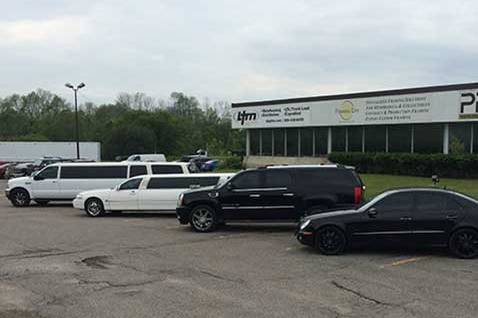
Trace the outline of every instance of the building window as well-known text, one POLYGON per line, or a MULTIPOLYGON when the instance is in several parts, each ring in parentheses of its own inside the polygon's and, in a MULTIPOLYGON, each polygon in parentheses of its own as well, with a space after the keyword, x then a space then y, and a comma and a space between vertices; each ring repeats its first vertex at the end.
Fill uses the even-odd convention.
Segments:
POLYGON ((312 156, 313 154, 313 132, 314 134, 313 128, 304 128, 300 129, 300 134, 301 146, 300 148, 301 152, 300 156, 312 156))
POLYGON ((284 136, 285 130, 283 129, 275 129, 273 130, 274 138, 274 151, 273 155, 276 156, 284 156, 284 136))
POLYGON ((478 154, 478 123, 473 123, 473 153, 478 154))
POLYGON ((272 129, 263 129, 261 133, 262 133, 262 155, 265 156, 271 156, 272 154, 272 129))
POLYGON ((365 152, 386 152, 386 126, 381 125, 379 126, 365 126, 365 152))
POLYGON ((250 147, 250 155, 260 155, 260 130, 258 129, 251 129, 250 131, 249 129, 250 147))
POLYGON ((348 151, 351 152, 362 152, 363 148, 362 147, 363 127, 357 126, 351 126, 349 127, 348 128, 348 151))
POLYGON ((388 127, 388 151, 397 153, 402 152, 411 152, 412 125, 393 125, 388 127))
POLYGON ((332 127, 332 152, 345 152, 346 138, 346 128, 344 127, 332 127))
POLYGON ((414 125, 414 152, 419 153, 443 153, 443 124, 420 124, 418 125, 414 125))
POLYGON ((449 153, 455 154, 460 153, 470 153, 471 141, 471 123, 456 123, 452 124, 449 124, 449 153))
POLYGON ((314 129, 315 139, 315 155, 317 156, 326 155, 328 150, 328 128, 326 127, 319 127, 321 128, 316 128, 314 129))
POLYGON ((298 156, 298 132, 299 132, 297 128, 288 128, 290 129, 286 129, 287 139, 287 156, 294 157, 298 156))

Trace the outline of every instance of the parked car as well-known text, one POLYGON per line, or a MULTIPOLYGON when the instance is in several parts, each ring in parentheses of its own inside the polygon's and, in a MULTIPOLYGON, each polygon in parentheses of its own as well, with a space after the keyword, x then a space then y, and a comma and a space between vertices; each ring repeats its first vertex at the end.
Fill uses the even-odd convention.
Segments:
POLYGON ((6 195, 10 200, 14 206, 28 206, 32 200, 42 205, 46 205, 49 201, 72 201, 78 193, 88 190, 113 187, 130 177, 147 174, 187 174, 191 173, 190 164, 177 162, 173 163, 163 162, 159 163, 151 162, 123 162, 119 163, 115 162, 105 163, 59 163, 48 166, 31 176, 10 179, 7 184, 6 195))
POLYGON ((168 211, 174 213, 180 193, 186 190, 219 184, 224 182, 235 174, 228 173, 218 174, 210 173, 208 174, 182 174, 160 175, 150 175, 138 176, 127 180, 112 189, 107 189, 93 190, 79 193, 73 201, 73 207, 84 210, 89 216, 93 217, 102 216, 105 212, 118 211, 168 211))
POLYGON ((195 165, 198 171, 205 172, 209 172, 213 171, 217 168, 218 162, 218 160, 210 158, 206 156, 202 155, 186 155, 188 156, 184 156, 178 161, 183 162, 187 162, 191 163, 195 165))
POLYGON ((226 183, 216 187, 187 191, 180 196, 179 204, 176 210, 180 224, 190 224, 193 229, 199 232, 206 232, 214 230, 218 224, 222 224, 228 221, 248 220, 261 221, 278 221, 297 222, 303 216, 307 214, 319 213, 326 209, 334 207, 350 207, 361 203, 363 199, 363 184, 353 168, 336 165, 305 165, 301 166, 277 166, 247 170, 239 173, 226 183))
POLYGON ((58 157, 43 157, 31 162, 26 162, 17 164, 14 169, 14 177, 28 176, 32 174, 33 172, 38 171, 42 169, 46 166, 54 163, 66 161, 72 161, 69 159, 65 159, 58 157))
POLYGON ((300 243, 316 247, 321 253, 328 255, 341 254, 347 246, 389 244, 429 245, 448 246, 451 252, 461 258, 472 258, 478 256, 478 201, 465 195, 449 190, 434 188, 408 188, 387 191, 377 196, 371 201, 356 209, 333 211, 306 217, 300 222, 296 236, 300 243))
POLYGON ((132 161, 151 162, 165 162, 167 161, 165 155, 163 154, 133 154, 126 159, 126 161, 132 161))
POLYGON ((4 161, 0 161, 0 179, 4 178, 5 176, 6 171, 7 169, 11 164, 10 162, 4 161))

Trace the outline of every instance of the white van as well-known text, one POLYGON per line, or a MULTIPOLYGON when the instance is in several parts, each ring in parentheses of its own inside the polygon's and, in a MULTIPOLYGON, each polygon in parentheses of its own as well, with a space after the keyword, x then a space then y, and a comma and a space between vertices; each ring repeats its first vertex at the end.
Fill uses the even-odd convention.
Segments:
POLYGON ((163 154, 134 154, 130 156, 125 160, 130 162, 132 161, 149 162, 165 162, 167 161, 165 155, 163 154))
POLYGON ((125 181, 112 189, 104 189, 92 190, 79 193, 73 201, 73 207, 84 210, 89 216, 93 217, 102 216, 108 211, 148 211, 175 212, 179 195, 186 190, 209 186, 213 186, 225 182, 235 174, 232 173, 199 173, 195 174, 146 175, 134 177, 125 181))
POLYGON ((10 179, 7 184, 6 195, 10 200, 14 206, 29 206, 31 199, 41 205, 45 205, 50 201, 70 201, 74 199, 78 193, 88 190, 103 188, 111 188, 128 178, 140 175, 151 174, 190 174, 192 170, 190 163, 170 162, 105 162, 103 163, 60 163, 49 165, 32 176, 28 177, 23 177, 10 179))

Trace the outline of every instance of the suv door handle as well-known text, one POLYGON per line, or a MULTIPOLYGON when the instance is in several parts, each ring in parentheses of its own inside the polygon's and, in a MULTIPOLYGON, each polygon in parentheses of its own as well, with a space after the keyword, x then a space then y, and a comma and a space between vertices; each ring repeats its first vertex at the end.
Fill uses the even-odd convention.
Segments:
POLYGON ((130 195, 134 195, 137 193, 134 191, 132 191, 128 194, 130 195))
POLYGON ((446 219, 450 220, 454 220, 458 218, 458 215, 448 215, 447 214, 446 219))
POLYGON ((259 194, 250 194, 249 197, 252 198, 258 198, 262 196, 259 194))
POLYGON ((403 221, 410 221, 413 219, 410 217, 401 217, 400 220, 403 221))
POLYGON ((284 193, 283 196, 286 197, 293 197, 294 195, 294 193, 284 193))

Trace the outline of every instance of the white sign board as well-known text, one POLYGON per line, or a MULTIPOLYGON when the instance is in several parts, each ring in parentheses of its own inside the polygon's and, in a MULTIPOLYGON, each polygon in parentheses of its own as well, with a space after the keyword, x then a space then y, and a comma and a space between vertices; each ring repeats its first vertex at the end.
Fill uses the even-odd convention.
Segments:
POLYGON ((419 123, 469 121, 478 121, 478 94, 476 90, 468 90, 464 91, 452 91, 412 94, 343 99, 334 99, 319 101, 255 106, 233 107, 232 128, 264 128, 287 127, 322 126, 361 125, 419 123))

